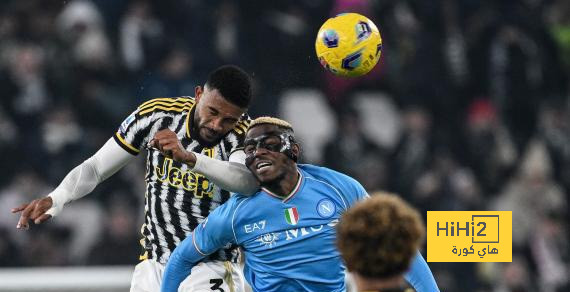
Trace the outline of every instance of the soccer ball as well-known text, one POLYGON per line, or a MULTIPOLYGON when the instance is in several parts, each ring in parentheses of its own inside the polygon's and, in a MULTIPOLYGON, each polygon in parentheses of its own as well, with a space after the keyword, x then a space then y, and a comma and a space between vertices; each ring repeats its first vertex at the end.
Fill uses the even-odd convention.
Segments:
POLYGON ((320 28, 316 40, 315 45, 316 53, 321 65, 336 75, 354 77, 364 75, 374 68, 380 58, 382 46, 382 40, 378 29, 374 23, 366 17, 356 13, 340 14, 327 20, 320 28))

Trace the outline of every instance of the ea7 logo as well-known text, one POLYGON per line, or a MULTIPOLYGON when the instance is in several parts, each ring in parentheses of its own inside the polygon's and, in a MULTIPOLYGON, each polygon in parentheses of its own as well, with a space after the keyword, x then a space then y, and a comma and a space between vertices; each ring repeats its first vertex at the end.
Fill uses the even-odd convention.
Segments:
POLYGON ((250 224, 248 224, 244 225, 244 230, 246 233, 250 233, 255 231, 258 230, 262 230, 264 229, 266 224, 266 220, 261 220, 261 221, 250 224))

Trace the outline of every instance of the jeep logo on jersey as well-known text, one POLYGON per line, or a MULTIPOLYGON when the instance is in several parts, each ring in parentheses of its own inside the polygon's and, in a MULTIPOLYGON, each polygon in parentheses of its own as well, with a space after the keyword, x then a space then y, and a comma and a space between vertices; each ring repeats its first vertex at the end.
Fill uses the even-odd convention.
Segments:
POLYGON ((169 158, 165 158, 161 167, 155 167, 155 171, 158 181, 165 182, 175 188, 181 188, 194 194, 194 198, 202 199, 205 195, 211 198, 214 196, 214 185, 204 176, 198 173, 195 173, 191 171, 182 171, 180 168, 173 166, 181 164, 169 158))
POLYGON ((285 210, 285 218, 287 223, 291 225, 295 225, 298 223, 299 219, 299 215, 296 207, 292 207, 285 210))

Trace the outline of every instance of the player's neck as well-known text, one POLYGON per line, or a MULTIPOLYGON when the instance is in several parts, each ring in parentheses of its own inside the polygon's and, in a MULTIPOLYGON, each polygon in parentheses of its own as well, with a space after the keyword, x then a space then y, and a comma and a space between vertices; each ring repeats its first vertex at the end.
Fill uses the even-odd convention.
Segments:
POLYGON ((379 280, 380 279, 372 279, 363 277, 357 274, 354 274, 354 279, 358 288, 358 291, 364 292, 371 291, 400 291, 403 283, 404 283, 404 279, 402 275, 391 277, 391 278, 379 280))
POLYGON ((275 180, 271 183, 263 186, 274 194, 280 197, 284 198, 290 195, 294 190, 300 178, 299 172, 297 170, 296 164, 292 165, 293 166, 288 166, 288 170, 281 175, 281 177, 275 180))

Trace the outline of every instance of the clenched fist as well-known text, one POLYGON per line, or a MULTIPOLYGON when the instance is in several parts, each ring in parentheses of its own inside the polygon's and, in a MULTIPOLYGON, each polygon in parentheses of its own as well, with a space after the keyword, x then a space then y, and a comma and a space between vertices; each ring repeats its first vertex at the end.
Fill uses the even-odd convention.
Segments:
POLYGON ((161 152, 165 157, 170 158, 178 162, 186 163, 191 167, 195 166, 196 160, 196 156, 190 151, 186 151, 179 140, 176 134, 172 131, 168 129, 164 129, 157 132, 154 137, 149 143, 149 146, 155 148, 161 152))

